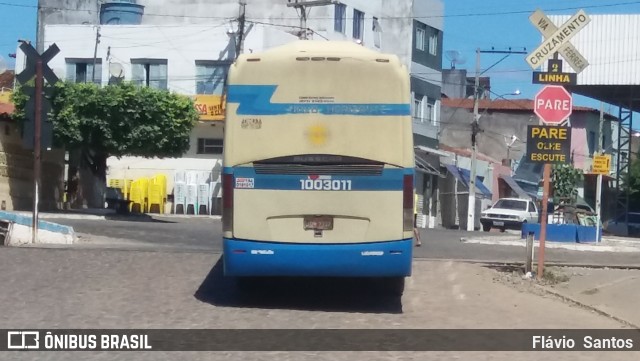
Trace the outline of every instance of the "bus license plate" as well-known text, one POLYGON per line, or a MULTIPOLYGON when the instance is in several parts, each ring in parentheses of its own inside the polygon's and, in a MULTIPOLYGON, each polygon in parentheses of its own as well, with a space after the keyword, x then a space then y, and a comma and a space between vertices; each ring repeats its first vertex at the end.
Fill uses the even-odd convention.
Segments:
POLYGON ((309 216, 304 218, 304 230, 333 230, 333 216, 309 216))

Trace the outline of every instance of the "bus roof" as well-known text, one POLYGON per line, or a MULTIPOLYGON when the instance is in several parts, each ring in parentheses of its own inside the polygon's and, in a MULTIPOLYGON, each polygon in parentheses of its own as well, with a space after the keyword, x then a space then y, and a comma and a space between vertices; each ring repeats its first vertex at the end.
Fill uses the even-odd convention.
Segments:
POLYGON ((297 40, 277 47, 271 48, 256 54, 243 54, 239 56, 237 62, 243 62, 249 59, 253 61, 259 60, 276 60, 280 58, 287 58, 293 55, 306 56, 313 57, 317 56, 332 57, 342 57, 340 58, 352 57, 364 60, 381 61, 400 64, 398 57, 392 54, 381 53, 349 41, 333 41, 297 40))

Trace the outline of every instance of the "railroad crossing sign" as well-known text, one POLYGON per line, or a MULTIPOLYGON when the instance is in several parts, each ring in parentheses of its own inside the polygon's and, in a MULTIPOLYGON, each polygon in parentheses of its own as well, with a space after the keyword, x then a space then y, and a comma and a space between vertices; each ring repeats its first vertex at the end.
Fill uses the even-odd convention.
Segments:
POLYGON ((584 11, 580 10, 573 16, 558 28, 550 21, 542 11, 537 10, 530 16, 530 20, 543 35, 546 39, 541 45, 528 55, 526 59, 528 63, 534 70, 539 67, 556 52, 559 52, 574 70, 578 73, 588 66, 588 62, 575 48, 569 41, 573 37, 589 23, 590 19, 584 11))
POLYGON ((560 125, 563 121, 569 117, 572 112, 572 97, 570 93, 565 90, 563 86, 548 85, 536 94, 534 102, 534 113, 539 116, 546 125, 560 125))
MULTIPOLYGON (((37 95, 34 87, 27 84, 36 76, 36 65, 39 59, 42 63, 42 74, 50 86, 54 85, 59 79, 47 64, 52 58, 60 52, 59 48, 54 44, 47 49, 43 54, 39 54, 30 43, 24 42, 19 46, 27 58, 27 63, 26 67, 21 73, 16 76, 16 80, 21 84, 24 92, 29 98, 25 106, 25 114, 27 118, 23 125, 23 147, 26 149, 34 149, 35 117, 35 99, 37 95)), ((40 148, 48 148, 52 147, 53 127, 51 123, 47 121, 51 105, 48 99, 52 95, 53 87, 43 87, 42 105, 40 114, 41 118, 41 144, 40 148)))

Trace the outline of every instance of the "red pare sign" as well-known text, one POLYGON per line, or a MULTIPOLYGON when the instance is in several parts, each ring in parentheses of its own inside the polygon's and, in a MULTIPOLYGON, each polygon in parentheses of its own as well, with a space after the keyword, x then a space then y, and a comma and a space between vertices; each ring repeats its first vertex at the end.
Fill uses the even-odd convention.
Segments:
POLYGON ((559 125, 572 114, 572 97, 570 93, 565 90, 563 86, 547 85, 536 96, 534 102, 534 112, 541 118, 544 123, 551 125, 559 125))

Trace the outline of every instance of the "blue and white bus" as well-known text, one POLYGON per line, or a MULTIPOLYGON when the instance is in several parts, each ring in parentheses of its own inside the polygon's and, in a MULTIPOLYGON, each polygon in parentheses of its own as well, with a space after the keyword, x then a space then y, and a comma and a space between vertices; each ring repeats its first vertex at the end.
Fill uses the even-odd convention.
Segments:
POLYGON ((402 287, 405 277, 411 275, 413 228, 414 160, 408 72, 395 55, 382 54, 350 42, 314 41, 298 41, 263 52, 241 55, 229 71, 224 141, 223 198, 223 254, 225 275, 238 277, 273 276, 383 277, 402 287))

